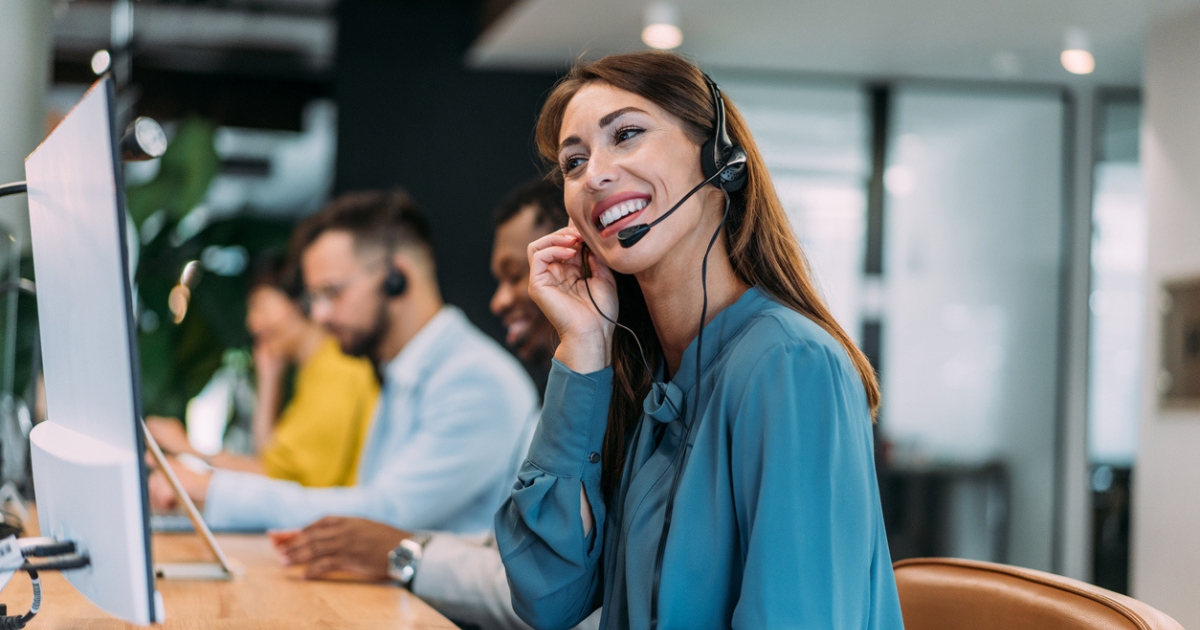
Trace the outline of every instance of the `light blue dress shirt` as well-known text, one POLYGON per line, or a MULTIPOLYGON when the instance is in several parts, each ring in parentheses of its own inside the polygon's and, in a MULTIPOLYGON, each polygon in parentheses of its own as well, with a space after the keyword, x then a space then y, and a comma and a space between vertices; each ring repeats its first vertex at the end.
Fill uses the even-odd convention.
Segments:
POLYGON ((425 530, 467 533, 490 531, 493 514, 507 496, 537 420, 538 396, 527 373, 509 353, 472 325, 458 308, 447 306, 430 321, 385 368, 385 380, 358 467, 358 486, 308 489, 296 483, 248 473, 218 470, 212 474, 204 510, 205 518, 212 528, 252 530, 302 527, 326 515, 366 517, 409 531, 425 530))
POLYGON ((899 629, 903 624, 886 540, 873 461, 871 419, 860 377, 842 347, 821 327, 753 287, 705 326, 700 397, 696 406, 695 340, 683 355, 682 365, 670 383, 656 383, 644 403, 644 415, 630 433, 622 482, 609 503, 601 492, 599 460, 612 390, 612 368, 584 376, 556 363, 550 375, 542 417, 511 497, 496 517, 497 539, 512 589, 514 610, 536 629, 568 628, 603 604, 602 629, 648 628, 655 559, 685 423, 698 415, 700 423, 690 436, 691 451, 680 482, 661 571, 659 628, 726 628, 899 629), (596 522, 585 537, 580 516, 582 482, 596 522))

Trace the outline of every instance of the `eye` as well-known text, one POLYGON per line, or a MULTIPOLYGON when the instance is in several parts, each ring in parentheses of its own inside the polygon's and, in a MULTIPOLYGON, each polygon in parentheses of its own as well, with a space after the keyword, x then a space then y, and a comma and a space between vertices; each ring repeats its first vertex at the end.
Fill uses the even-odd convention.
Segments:
POLYGON ((618 144, 635 137, 644 131, 643 129, 636 127, 622 127, 614 132, 614 141, 618 144))
POLYGON ((560 167, 564 174, 569 174, 575 170, 587 160, 580 156, 565 158, 560 167))

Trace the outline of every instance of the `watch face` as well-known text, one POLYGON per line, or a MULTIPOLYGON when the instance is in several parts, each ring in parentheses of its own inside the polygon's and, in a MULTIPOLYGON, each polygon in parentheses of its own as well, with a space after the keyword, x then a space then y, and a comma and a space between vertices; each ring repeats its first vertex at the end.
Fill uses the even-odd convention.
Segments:
POLYGON ((394 549, 388 553, 389 562, 388 571, 388 577, 392 580, 398 582, 402 582, 402 569, 407 565, 408 561, 399 553, 399 549, 394 549))
POLYGON ((389 554, 389 577, 404 586, 408 585, 414 576, 422 549, 421 544, 410 539, 405 539, 394 549, 389 554))

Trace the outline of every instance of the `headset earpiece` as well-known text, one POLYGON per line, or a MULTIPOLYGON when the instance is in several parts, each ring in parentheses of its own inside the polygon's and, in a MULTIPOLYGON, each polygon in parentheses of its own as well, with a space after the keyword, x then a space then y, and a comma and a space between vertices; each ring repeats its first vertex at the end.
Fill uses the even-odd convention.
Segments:
POLYGON ((383 292, 389 297, 397 297, 402 295, 407 289, 407 279, 404 273, 395 267, 389 265, 388 271, 383 284, 383 292))
POLYGON ((747 157, 745 151, 730 139, 727 129, 724 102, 719 87, 706 73, 704 77, 713 99, 715 120, 713 136, 701 147, 701 161, 702 171, 706 179, 721 171, 720 175, 713 181, 714 185, 728 192, 733 192, 741 189, 747 181, 747 157))

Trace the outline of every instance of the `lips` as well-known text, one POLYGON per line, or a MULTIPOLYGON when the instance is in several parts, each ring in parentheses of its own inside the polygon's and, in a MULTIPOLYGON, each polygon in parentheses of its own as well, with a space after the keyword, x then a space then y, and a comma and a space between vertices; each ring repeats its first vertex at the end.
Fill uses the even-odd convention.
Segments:
POLYGON ((506 333, 505 342, 507 346, 514 347, 524 339, 530 327, 530 322, 526 319, 517 319, 508 324, 506 328, 506 333))
POLYGON ((595 205, 591 213, 592 224, 605 235, 613 228, 631 221, 633 217, 641 213, 650 202, 651 198, 648 194, 630 191, 611 195, 595 205))

